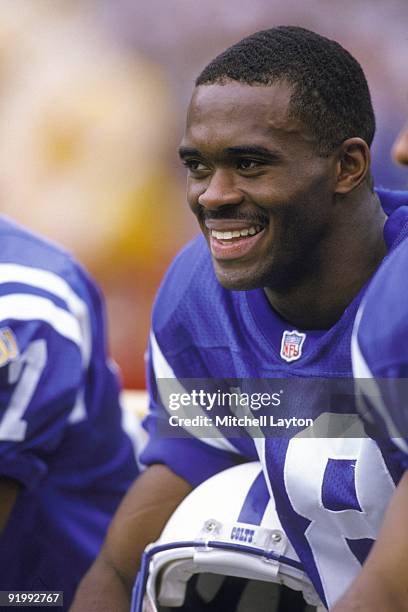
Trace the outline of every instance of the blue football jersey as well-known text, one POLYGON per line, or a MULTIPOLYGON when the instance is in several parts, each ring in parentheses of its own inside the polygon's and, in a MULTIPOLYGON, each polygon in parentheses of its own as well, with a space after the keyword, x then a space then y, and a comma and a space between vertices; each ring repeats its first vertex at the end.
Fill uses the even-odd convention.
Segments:
POLYGON ((408 470, 408 350, 406 344, 408 340, 408 287, 406 281, 408 266, 408 242, 404 241, 389 256, 376 274, 368 290, 357 316, 352 345, 353 369, 358 389, 361 394, 358 406, 369 433, 377 439, 379 444, 391 448, 404 468, 408 470))
POLYGON ((122 429, 117 375, 107 356, 104 311, 101 296, 96 286, 69 254, 4 218, 0 218, 0 474, 20 483, 20 491, 10 517, 0 538, 0 590, 64 590, 64 610, 68 607, 79 581, 98 552, 111 517, 137 471, 132 445, 122 429))
MULTIPOLYGON (((356 408, 353 394, 346 394, 339 405, 326 405, 315 392, 314 379, 338 379, 353 382, 350 345, 353 325, 365 288, 360 292, 331 329, 323 331, 295 329, 272 309, 262 289, 238 292, 222 289, 215 276, 209 251, 204 238, 199 237, 181 252, 167 273, 155 303, 148 355, 147 374, 150 398, 150 411, 145 423, 151 437, 141 459, 147 464, 164 463, 194 486, 219 471, 242 461, 257 459, 261 461, 268 486, 274 496, 280 521, 323 602, 330 607, 343 594, 360 569, 377 534, 388 502, 401 475, 401 467, 371 439, 365 435, 356 408), (311 393, 300 391, 292 397, 291 414, 313 417, 313 422, 324 426, 329 415, 332 423, 346 415, 352 416, 355 428, 353 436, 315 438, 306 430, 290 430, 284 435, 267 435, 262 427, 255 433, 250 426, 246 435, 231 437, 229 428, 212 422, 203 427, 186 422, 184 437, 164 433, 160 425, 174 413, 165 392, 168 381, 174 379, 173 390, 186 391, 187 379, 239 379, 250 385, 252 380, 287 379, 295 377, 311 383, 311 393)), ((384 236, 389 250, 406 236, 405 227, 408 223, 407 194, 380 193, 382 204, 389 217, 384 229, 384 236)))

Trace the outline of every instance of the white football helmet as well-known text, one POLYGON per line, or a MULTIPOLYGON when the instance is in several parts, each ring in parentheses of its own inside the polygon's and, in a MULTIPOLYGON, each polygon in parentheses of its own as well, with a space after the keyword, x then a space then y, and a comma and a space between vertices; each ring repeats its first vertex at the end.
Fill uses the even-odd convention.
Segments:
MULTIPOLYGON (((283 531, 275 509, 274 499, 270 496, 259 461, 240 465, 224 471, 207 480, 186 497, 170 518, 157 542, 148 546, 142 558, 141 568, 133 592, 131 612, 157 612, 163 609, 184 606, 187 585, 194 574, 208 575, 206 588, 209 592, 220 587, 221 577, 232 576, 246 579, 265 583, 279 583, 298 591, 302 591, 305 601, 324 610, 315 589, 303 569, 298 557, 283 531)), ((223 606, 222 610, 262 609, 254 606, 248 608, 229 605, 228 609, 223 606)), ((190 605, 189 610, 199 608, 190 605)), ((264 609, 272 610, 273 606, 264 609)))

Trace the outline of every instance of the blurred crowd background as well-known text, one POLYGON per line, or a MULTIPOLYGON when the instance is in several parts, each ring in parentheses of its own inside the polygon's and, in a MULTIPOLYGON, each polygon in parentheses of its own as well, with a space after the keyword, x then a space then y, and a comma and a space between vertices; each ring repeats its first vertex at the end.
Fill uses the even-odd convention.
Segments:
POLYGON ((378 128, 373 150, 374 175, 377 185, 399 188, 406 186, 406 176, 390 160, 390 145, 408 114, 408 1, 402 0, 253 0, 243 4, 234 0, 29 0, 0 0, 0 211, 71 249, 98 280, 107 298, 111 351, 122 369, 125 387, 144 388, 144 354, 153 299, 163 273, 179 247, 197 232, 184 201, 184 174, 175 153, 183 128, 185 111, 195 76, 209 60, 229 45, 254 31, 277 25, 301 25, 338 40, 360 61, 367 75, 376 111, 378 128))

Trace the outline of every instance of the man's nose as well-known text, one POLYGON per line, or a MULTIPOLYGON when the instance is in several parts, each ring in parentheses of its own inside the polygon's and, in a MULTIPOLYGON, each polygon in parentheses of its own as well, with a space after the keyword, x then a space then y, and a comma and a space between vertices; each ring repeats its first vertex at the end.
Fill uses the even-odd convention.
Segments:
POLYGON ((216 208, 227 205, 233 205, 240 204, 243 199, 243 193, 235 186, 233 173, 227 169, 217 169, 212 175, 205 189, 198 199, 198 203, 205 208, 216 208))
POLYGON ((392 153, 393 157, 396 162, 401 164, 408 165, 408 122, 398 136, 394 144, 392 149, 392 153))

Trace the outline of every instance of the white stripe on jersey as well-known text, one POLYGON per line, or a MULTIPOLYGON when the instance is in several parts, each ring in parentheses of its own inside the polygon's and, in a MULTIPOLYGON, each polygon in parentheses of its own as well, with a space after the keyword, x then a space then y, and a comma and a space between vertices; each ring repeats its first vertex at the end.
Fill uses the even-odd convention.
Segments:
POLYGON ((0 321, 10 319, 27 321, 34 320, 40 320, 47 323, 62 336, 72 341, 81 349, 83 342, 79 323, 75 317, 69 312, 57 306, 49 299, 35 295, 23 294, 12 294, 10 295, 0 296, 0 321))
MULTIPOLYGON (((182 406, 175 412, 168 407, 167 402, 170 393, 188 393, 177 379, 173 370, 163 354, 153 333, 151 333, 150 338, 152 354, 152 364, 161 401, 167 412, 172 415, 191 418, 198 416, 208 415, 199 406, 190 408, 188 415, 186 415, 182 406)), ((210 446, 237 454, 241 454, 221 433, 213 424, 205 427, 206 428, 184 426, 182 427, 192 435, 210 446), (201 434, 209 431, 214 432, 214 438, 209 438, 201 434)))
POLYGON ((364 418, 373 422, 373 418, 368 412, 366 407, 361 404, 361 396, 368 396, 372 405, 383 421, 392 440, 404 453, 408 453, 408 444, 404 438, 399 437, 399 432, 394 423, 382 398, 381 392, 369 367, 361 351, 358 341, 358 331, 364 307, 360 307, 355 320, 351 343, 352 365, 355 380, 357 395, 357 408, 364 418))
MULTIPOLYGON (((79 343, 82 355, 84 368, 85 370, 89 366, 92 342, 88 308, 86 302, 81 299, 64 279, 52 272, 38 268, 14 264, 8 264, 0 263, 0 284, 7 283, 19 283, 43 290, 53 294, 64 301, 70 311, 78 321, 82 337, 79 343)), ((42 317, 27 316, 26 319, 42 317)), ((13 318, 12 312, 7 317, 13 318)), ((27 299, 33 296, 26 295, 27 299)))

